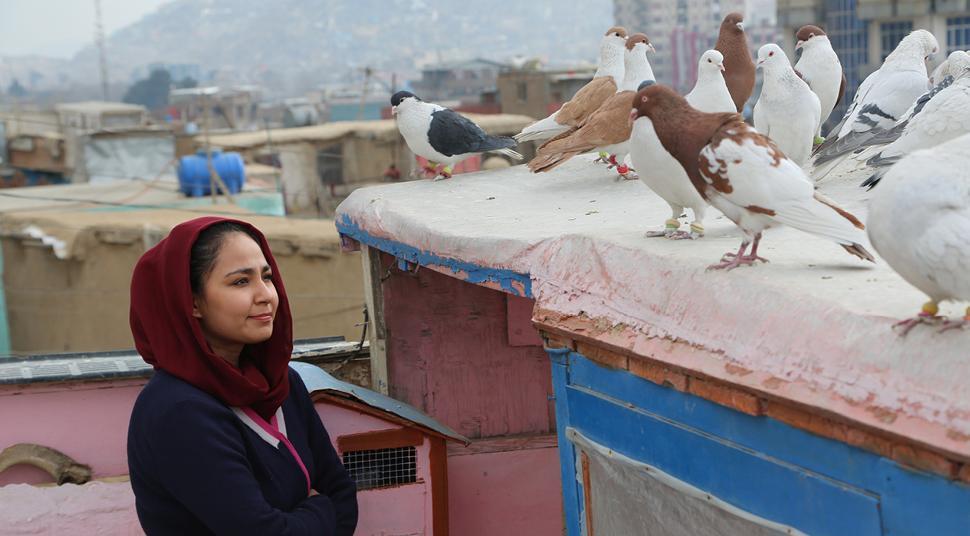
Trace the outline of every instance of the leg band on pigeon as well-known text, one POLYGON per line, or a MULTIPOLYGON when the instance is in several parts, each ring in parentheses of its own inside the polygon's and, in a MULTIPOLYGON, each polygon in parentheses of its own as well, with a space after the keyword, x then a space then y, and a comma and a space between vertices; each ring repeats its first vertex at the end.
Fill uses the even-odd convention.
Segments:
POLYGON ((697 222, 692 222, 690 225, 691 232, 698 235, 703 235, 704 231, 704 229, 703 225, 697 222))
POLYGON ((608 160, 609 156, 610 156, 608 153, 601 151, 598 153, 599 158, 603 160, 604 161, 608 160))
POLYGON ((919 316, 932 317, 937 315, 939 311, 938 304, 933 301, 929 301, 923 305, 919 316))
POLYGON ((624 164, 620 164, 622 165, 617 166, 617 172, 621 175, 626 175, 630 171, 629 167, 624 164))
POLYGON ((668 219, 665 223, 665 227, 666 229, 675 230, 679 228, 680 224, 679 220, 675 219, 668 219))

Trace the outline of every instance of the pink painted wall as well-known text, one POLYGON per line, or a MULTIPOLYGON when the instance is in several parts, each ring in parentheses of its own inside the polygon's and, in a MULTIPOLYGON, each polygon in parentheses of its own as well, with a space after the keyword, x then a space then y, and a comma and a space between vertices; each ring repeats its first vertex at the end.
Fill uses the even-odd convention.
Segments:
MULTIPOLYGON (((145 381, 141 380, 93 382, 53 385, 38 385, 25 387, 5 386, 0 388, 0 450, 17 443, 36 443, 56 449, 93 468, 95 478, 124 475, 128 474, 126 448, 128 423, 134 402, 145 381)), ((0 486, 12 483, 38 483, 51 482, 53 478, 36 468, 19 465, 0 473, 0 486)))
MULTIPOLYGON (((429 270, 419 270, 416 275, 405 274, 395 269, 383 285, 390 395, 414 406, 471 439, 509 435, 553 433, 555 426, 555 410, 549 398, 552 394, 550 363, 542 348, 537 346, 510 346, 510 333, 535 332, 527 315, 517 315, 510 331, 506 293, 481 287, 429 270)), ((393 257, 382 255, 383 266, 390 266, 394 261, 393 257)), ((516 343, 526 339, 516 336, 516 343)))
POLYGON ((139 535, 143 534, 134 509, 134 499, 129 482, 93 482, 80 486, 71 484, 52 487, 40 487, 24 484, 0 486, 0 535, 70 535, 74 536, 127 535, 139 535))
POLYGON ((466 536, 521 535, 536 536, 560 536, 564 533, 558 448, 539 448, 499 452, 449 456, 449 484, 450 534, 466 536))
MULTIPOLYGON (((430 441, 426 438, 423 444, 416 447, 418 483, 390 488, 358 492, 359 520, 355 534, 359 536, 382 536, 389 535, 432 534, 433 511, 430 484, 430 441)), ((383 430, 403 428, 397 425, 354 410, 319 401, 314 404, 336 448, 338 438, 345 435, 383 430)))

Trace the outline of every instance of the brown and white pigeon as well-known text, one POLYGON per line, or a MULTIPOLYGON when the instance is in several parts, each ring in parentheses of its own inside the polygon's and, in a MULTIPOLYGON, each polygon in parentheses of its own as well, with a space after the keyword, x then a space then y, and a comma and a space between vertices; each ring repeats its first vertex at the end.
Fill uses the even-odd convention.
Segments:
POLYGON ((601 40, 598 67, 592 80, 584 86, 558 110, 545 118, 529 125, 513 138, 519 143, 528 141, 549 139, 580 125, 607 99, 615 94, 624 76, 624 49, 628 36, 626 28, 615 26, 609 29, 601 40))
POLYGON ((642 82, 656 80, 646 56, 647 52, 654 49, 645 34, 634 34, 628 38, 626 46, 624 81, 616 94, 610 98, 577 129, 560 135, 541 146, 533 160, 528 163, 530 170, 537 173, 551 170, 576 155, 596 149, 611 155, 611 160, 616 166, 620 177, 635 180, 636 176, 623 161, 629 152, 629 142, 632 125, 629 118, 633 96, 642 82))
POLYGON ((743 23, 743 15, 734 11, 725 17, 720 27, 718 40, 714 48, 724 54, 725 80, 738 112, 743 112, 744 106, 752 94, 755 83, 755 66, 748 45, 743 23))
POLYGON ((799 75, 819 98, 821 109, 821 117, 819 130, 816 134, 820 136, 821 125, 827 121, 833 109, 844 97, 846 80, 841 63, 826 33, 816 25, 807 25, 800 28, 796 34, 797 41, 795 49, 801 51, 801 55, 794 68, 799 75))
POLYGON ((856 257, 874 262, 874 258, 862 244, 865 240, 864 226, 857 218, 817 191, 803 170, 783 154, 772 141, 746 124, 741 116, 735 113, 707 114, 691 108, 685 99, 668 87, 653 85, 638 92, 635 101, 640 113, 649 117, 664 148, 679 161, 699 194, 738 226, 743 232, 742 244, 736 253, 728 253, 709 269, 731 269, 765 259, 758 256, 758 246, 764 229, 781 224, 834 241, 856 257))

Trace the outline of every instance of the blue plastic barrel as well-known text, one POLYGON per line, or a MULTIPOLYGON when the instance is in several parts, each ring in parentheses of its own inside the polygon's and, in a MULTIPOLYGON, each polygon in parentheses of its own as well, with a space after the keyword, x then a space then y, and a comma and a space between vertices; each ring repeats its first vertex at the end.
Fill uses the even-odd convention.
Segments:
MULTIPOLYGON (((191 197, 210 196, 210 178, 205 150, 200 150, 194 155, 182 157, 179 162, 178 176, 181 193, 191 197)), ((213 166, 232 194, 238 193, 242 189, 245 179, 244 162, 240 155, 232 152, 224 153, 214 148, 211 152, 213 166)))

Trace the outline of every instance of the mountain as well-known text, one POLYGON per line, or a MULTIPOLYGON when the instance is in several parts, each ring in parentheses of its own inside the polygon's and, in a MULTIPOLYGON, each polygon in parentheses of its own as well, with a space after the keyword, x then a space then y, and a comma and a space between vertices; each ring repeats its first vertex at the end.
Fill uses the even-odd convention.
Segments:
MULTIPOLYGON (((136 22, 109 35, 107 53, 112 80, 129 81, 133 72, 155 62, 199 64, 205 73, 214 73, 216 81, 261 84, 272 92, 343 81, 353 82, 365 65, 376 70, 379 76, 414 75, 423 63, 478 57, 502 61, 516 55, 542 58, 550 62, 595 61, 599 37, 613 22, 611 0, 568 3, 557 0, 492 0, 485 2, 452 0, 174 0, 136 22)), ((97 80, 97 52, 92 45, 77 53, 68 72, 72 80, 87 83, 97 80)))

